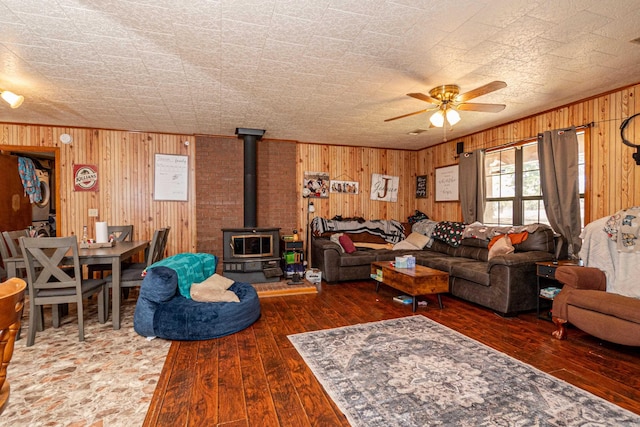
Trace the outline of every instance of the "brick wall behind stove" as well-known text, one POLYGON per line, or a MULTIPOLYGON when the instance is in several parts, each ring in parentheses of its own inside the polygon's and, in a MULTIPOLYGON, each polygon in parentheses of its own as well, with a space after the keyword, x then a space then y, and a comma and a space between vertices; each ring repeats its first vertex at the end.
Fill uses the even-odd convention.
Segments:
MULTIPOLYGON (((232 228, 243 227, 244 213, 243 179, 244 181, 243 158, 244 154, 243 141, 237 138, 221 137, 196 137, 196 185, 197 251, 215 254, 222 259, 222 228, 232 228)), ((280 227, 282 234, 290 234, 293 229, 298 227, 296 223, 297 196, 296 175, 296 143, 266 139, 257 141, 257 227, 280 227)))

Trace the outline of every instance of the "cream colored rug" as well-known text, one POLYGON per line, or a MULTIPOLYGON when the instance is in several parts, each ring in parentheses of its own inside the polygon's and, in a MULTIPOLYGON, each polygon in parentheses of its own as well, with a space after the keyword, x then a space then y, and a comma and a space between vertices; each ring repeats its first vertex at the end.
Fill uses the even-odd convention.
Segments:
POLYGON ((23 326, 21 338, 16 344, 7 377, 11 385, 11 392, 8 404, 0 417, 0 426, 140 426, 143 422, 171 343, 161 339, 148 340, 133 331, 133 315, 137 293, 133 291, 128 300, 123 301, 121 330, 113 330, 111 318, 102 326, 98 321, 95 299, 85 302, 85 342, 78 342, 78 329, 75 305, 70 305, 70 314, 66 316, 61 327, 57 329, 51 328, 50 311, 45 310, 45 330, 36 334, 35 345, 26 348, 28 313, 23 316, 23 326))

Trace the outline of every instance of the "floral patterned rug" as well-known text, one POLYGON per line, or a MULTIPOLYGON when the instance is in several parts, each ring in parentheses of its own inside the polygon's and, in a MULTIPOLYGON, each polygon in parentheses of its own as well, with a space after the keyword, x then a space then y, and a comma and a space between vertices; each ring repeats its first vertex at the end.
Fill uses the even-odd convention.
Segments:
POLYGON ((50 309, 45 310, 45 330, 36 334, 35 344, 31 347, 26 347, 28 316, 26 307, 23 317, 21 337, 16 343, 7 376, 11 389, 9 401, 0 417, 0 426, 142 426, 171 342, 159 339, 149 340, 137 334, 133 329, 133 315, 137 293, 135 289, 127 300, 123 300, 121 329, 113 330, 111 318, 103 325, 98 322, 95 299, 84 303, 85 342, 78 341, 78 327, 75 304, 69 306, 69 315, 65 316, 60 328, 51 328, 50 309))
POLYGON ((288 337, 324 388, 354 427, 397 426, 526 426, 530 425, 553 426, 602 425, 640 426, 639 416, 460 334, 423 316, 411 316, 402 318, 292 335, 288 337))

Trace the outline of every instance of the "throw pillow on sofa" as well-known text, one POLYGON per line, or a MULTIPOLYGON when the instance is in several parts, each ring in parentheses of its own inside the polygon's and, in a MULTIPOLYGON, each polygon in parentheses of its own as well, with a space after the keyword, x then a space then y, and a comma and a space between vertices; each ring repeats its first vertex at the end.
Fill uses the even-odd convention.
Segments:
POLYGON ((422 249, 426 246, 430 239, 429 237, 422 234, 416 232, 412 232, 405 240, 414 246, 418 249, 422 249))
POLYGON ((356 251, 356 248, 353 242, 349 236, 345 234, 343 234, 343 235, 339 237, 339 242, 342 247, 343 247, 345 252, 349 254, 350 254, 356 251))
POLYGON ((403 240, 393 245, 393 250, 415 250, 420 249, 414 245, 406 240, 403 240))
POLYGON ((330 236, 330 241, 331 241, 339 245, 341 252, 344 252, 344 248, 342 246, 339 241, 340 236, 341 236, 345 233, 335 233, 330 236))
POLYGON ((504 235, 499 238, 494 243, 489 250, 488 257, 489 260, 496 256, 509 254, 514 252, 515 250, 508 235, 504 235))

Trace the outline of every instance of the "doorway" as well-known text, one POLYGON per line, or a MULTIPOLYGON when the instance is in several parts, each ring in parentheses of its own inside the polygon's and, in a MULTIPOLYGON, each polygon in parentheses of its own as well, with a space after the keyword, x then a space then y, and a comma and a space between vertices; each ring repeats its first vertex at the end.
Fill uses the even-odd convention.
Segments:
MULTIPOLYGON (((1 228, 16 229, 30 226, 34 227, 35 234, 41 237, 55 236, 60 227, 57 213, 60 207, 60 191, 59 187, 60 165, 60 149, 56 147, 44 147, 0 145, 0 153, 6 163, 10 163, 15 158, 24 157, 32 160, 40 183, 43 199, 40 203, 23 202, 24 192, 15 191, 0 191, 0 205, 10 207, 10 208, 0 211, 0 220, 1 228)), ((21 180, 17 174, 12 174, 12 180, 21 180)))

